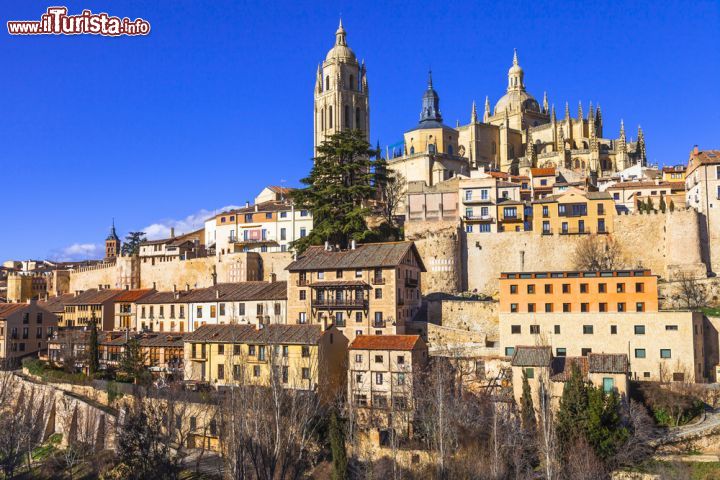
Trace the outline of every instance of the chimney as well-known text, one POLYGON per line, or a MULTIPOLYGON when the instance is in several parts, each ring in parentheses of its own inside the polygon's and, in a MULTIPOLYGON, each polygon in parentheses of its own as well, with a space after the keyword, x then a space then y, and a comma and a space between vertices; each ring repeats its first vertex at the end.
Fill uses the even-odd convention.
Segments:
POLYGON ((250 204, 250 202, 248 201, 246 201, 245 206, 247 208, 249 208, 250 204))
POLYGON ((274 273, 270 273, 269 276, 269 283, 273 283, 276 282, 276 274, 274 273))
POLYGON ((256 203, 254 206, 255 212, 258 212, 258 206, 256 203))
POLYGON ((173 286, 172 292, 173 290, 173 292, 177 292, 177 287, 174 283, 173 286))
POLYGON ((186 287, 185 289, 186 291, 190 291, 190 287, 189 283, 186 283, 186 287))
POLYGON ((170 230, 170 238, 175 238, 175 232, 174 227, 171 227, 170 230))
POLYGON ((354 250, 356 249, 356 241, 357 240, 353 239, 351 241, 351 249, 354 250))
POLYGON ((220 294, 219 289, 217 289, 215 290, 216 296, 215 294, 217 300, 218 299, 220 298, 220 294))
POLYGON ((699 154, 699 150, 698 145, 694 145, 693 152, 694 155, 698 155, 699 154))
POLYGON ((156 282, 153 282, 153 287, 151 288, 156 289, 156 282))

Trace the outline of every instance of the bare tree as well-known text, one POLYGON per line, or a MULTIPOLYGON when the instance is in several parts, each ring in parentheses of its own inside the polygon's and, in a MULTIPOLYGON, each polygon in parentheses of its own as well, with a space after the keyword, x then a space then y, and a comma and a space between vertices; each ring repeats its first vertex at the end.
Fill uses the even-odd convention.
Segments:
POLYGON ((386 182, 381 182, 381 212, 383 217, 388 224, 394 227, 396 226, 396 218, 399 208, 403 203, 407 183, 405 178, 402 173, 390 170, 388 173, 386 182))
POLYGON ((625 263, 620 244, 611 237, 602 237, 598 235, 590 235, 579 242, 576 246, 573 256, 573 261, 574 269, 585 271, 616 270, 623 267, 625 263))
POLYGON ((544 469, 546 480, 554 480, 557 476, 557 471, 558 447, 555 429, 554 417, 551 402, 552 398, 548 378, 539 378, 539 384, 538 405, 537 409, 538 415, 538 425, 539 435, 538 442, 542 465, 544 469))
POLYGON ((678 278, 678 285, 676 299, 681 307, 690 310, 697 310, 708 306, 709 296, 707 286, 699 282, 696 277, 684 272, 678 278))

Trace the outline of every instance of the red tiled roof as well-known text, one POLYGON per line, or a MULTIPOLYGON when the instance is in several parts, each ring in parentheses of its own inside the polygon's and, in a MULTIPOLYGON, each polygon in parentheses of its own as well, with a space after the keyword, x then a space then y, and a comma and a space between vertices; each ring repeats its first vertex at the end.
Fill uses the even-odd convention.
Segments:
POLYGON ((116 302, 134 302, 154 292, 154 290, 150 289, 138 289, 134 290, 127 290, 122 293, 113 299, 116 302))
POLYGON ((44 301, 39 301, 38 304, 40 307, 54 313, 60 313, 64 312, 64 305, 75 297, 72 293, 62 295, 51 297, 44 301))
POLYGON ((10 315, 19 310, 26 308, 29 305, 25 303, 0 303, 0 319, 6 318, 10 315))
POLYGON ((543 176, 554 176, 555 174, 555 168, 550 167, 552 168, 532 168, 530 169, 532 177, 543 176))
POLYGON ((698 166, 703 165, 707 165, 720 164, 720 150, 708 150, 704 151, 700 151, 696 154, 692 152, 686 173, 689 176, 698 166))
POLYGON ((550 380, 557 382, 567 382, 572 376, 573 367, 577 366, 583 379, 587 379, 588 369, 588 362, 587 357, 556 357, 552 359, 550 380))
POLYGON ((420 340, 420 335, 357 335, 348 348, 362 350, 413 350, 420 340))
POLYGON ((116 296, 124 292, 123 290, 115 289, 108 289, 102 290, 94 289, 90 289, 81 293, 65 303, 67 305, 80 305, 101 304, 112 299, 116 296))

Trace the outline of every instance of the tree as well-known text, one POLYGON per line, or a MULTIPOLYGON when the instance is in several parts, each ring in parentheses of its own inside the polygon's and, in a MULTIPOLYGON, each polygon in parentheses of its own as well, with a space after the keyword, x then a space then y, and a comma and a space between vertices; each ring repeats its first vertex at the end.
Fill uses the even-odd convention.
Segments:
POLYGON ((588 405, 587 388, 585 381, 578 366, 573 364, 570 379, 565 383, 556 418, 556 429, 561 453, 564 454, 571 450, 574 443, 579 437, 585 434, 587 422, 587 409, 588 405))
POLYGON ((655 212, 654 205, 652 198, 648 196, 646 202, 646 211, 649 213, 655 212))
POLYGON ((336 412, 337 411, 333 410, 330 417, 329 434, 333 463, 333 480, 345 480, 347 477, 347 458, 345 446, 345 436, 336 412))
POLYGON ((522 394, 520 403, 522 426, 525 431, 534 434, 536 427, 536 418, 532 395, 526 371, 523 368, 522 377, 522 394))
POLYGON ((88 341, 88 371, 90 376, 94 376, 99 370, 99 346, 97 326, 97 321, 93 313, 93 315, 90 321, 90 333, 88 341))
POLYGON ((139 254, 139 249, 142 242, 146 241, 146 236, 145 232, 140 231, 136 232, 129 232, 124 243, 123 244, 120 252, 124 255, 135 255, 139 254))
POLYGON ((675 208, 675 205, 673 200, 671 198, 669 205, 669 209, 671 213, 674 212, 675 208))
POLYGON ((387 175, 387 181, 380 183, 381 203, 381 209, 382 215, 386 223, 391 226, 397 228, 396 217, 400 206, 403 202, 407 183, 405 177, 400 172, 390 171, 387 175))
POLYGON ((619 449, 628 439, 628 430, 621 423, 619 412, 620 399, 616 392, 605 393, 602 388, 589 385, 587 389, 588 401, 586 438, 600 459, 604 461, 615 455, 619 449))
POLYGON ((307 187, 292 191, 291 197, 300 207, 310 210, 313 215, 313 228, 309 235, 293 242, 293 248, 300 252, 312 245, 320 245, 327 241, 334 245, 347 246, 352 239, 361 240, 372 237, 373 233, 367 226, 366 217, 371 213, 370 202, 376 198, 378 191, 386 181, 385 173, 385 162, 375 150, 371 149, 362 132, 357 130, 351 131, 346 130, 333 135, 318 147, 318 155, 314 160, 314 164, 309 176, 300 181, 307 187))
POLYGON ((690 310, 698 310, 707 306, 709 300, 709 294, 706 285, 700 283, 696 277, 688 273, 684 272, 678 278, 677 300, 679 301, 681 307, 690 310))
POLYGON ((624 261, 620 244, 611 237, 603 237, 596 235, 590 235, 579 242, 576 246, 573 256, 573 263, 576 270, 588 271, 613 270, 623 267, 624 261))
POLYGON ((150 376, 145 366, 146 360, 146 356, 141 347, 137 339, 130 339, 127 343, 120 361, 119 368, 119 372, 131 379, 137 384, 144 384, 149 382, 150 376))
POLYGON ((642 201, 638 201, 637 204, 637 212, 641 214, 644 213, 645 209, 645 205, 642 201))
POLYGON ((664 196, 661 196, 659 206, 661 212, 664 213, 665 213, 667 208, 664 196))

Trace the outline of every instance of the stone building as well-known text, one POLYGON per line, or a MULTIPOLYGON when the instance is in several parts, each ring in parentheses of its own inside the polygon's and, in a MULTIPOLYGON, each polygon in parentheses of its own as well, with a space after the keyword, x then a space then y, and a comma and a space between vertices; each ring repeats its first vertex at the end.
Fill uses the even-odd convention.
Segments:
POLYGON ((54 332, 57 328, 57 317, 52 313, 39 306, 34 300, 27 303, 0 303, 0 360, 4 366, 12 365, 27 356, 36 354, 46 349, 48 339, 52 337, 54 332))
POLYGON ((405 324, 417 314, 421 306, 420 273, 426 269, 413 242, 393 242, 357 245, 353 242, 352 247, 346 250, 339 250, 331 246, 311 246, 286 268, 290 274, 288 284, 288 324, 318 324, 324 327, 335 325, 350 341, 359 335, 405 334, 405 324))
POLYGON ((685 180, 686 190, 686 204, 696 210, 700 216, 701 234, 701 243, 703 250, 703 259, 707 262, 709 272, 717 273, 720 269, 720 150, 712 150, 700 151, 696 146, 690 154, 685 180))
POLYGON ((318 65, 314 93, 314 151, 317 156, 317 147, 334 134, 343 130, 359 130, 365 133, 365 138, 369 139, 370 118, 369 103, 369 93, 366 69, 364 62, 359 63, 354 53, 347 44, 345 28, 344 30, 341 20, 335 35, 335 45, 329 50, 324 61, 318 65))

